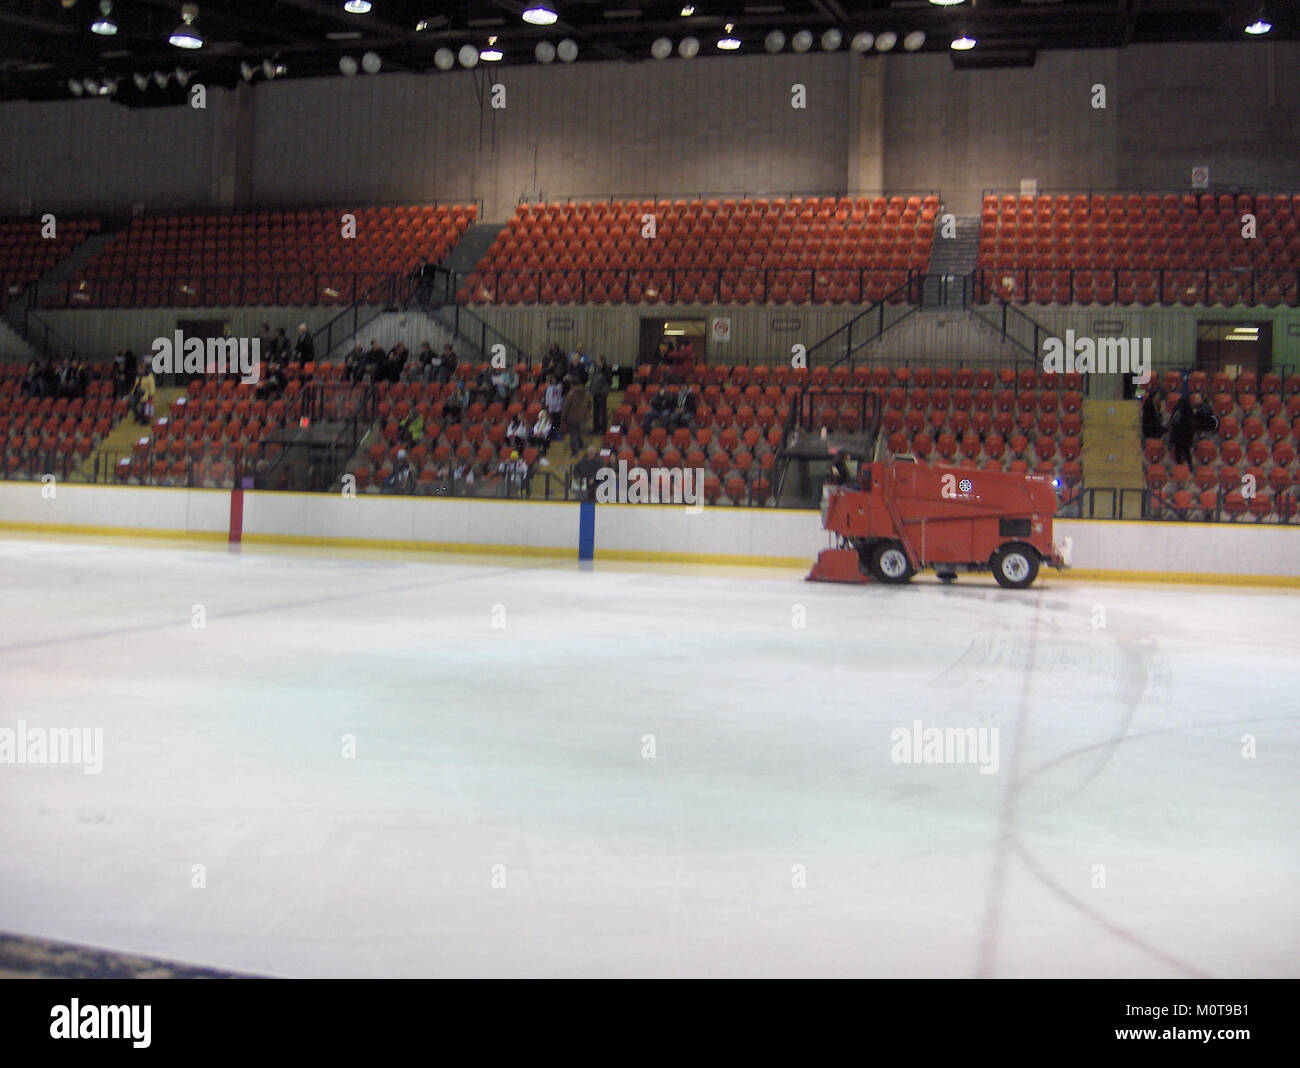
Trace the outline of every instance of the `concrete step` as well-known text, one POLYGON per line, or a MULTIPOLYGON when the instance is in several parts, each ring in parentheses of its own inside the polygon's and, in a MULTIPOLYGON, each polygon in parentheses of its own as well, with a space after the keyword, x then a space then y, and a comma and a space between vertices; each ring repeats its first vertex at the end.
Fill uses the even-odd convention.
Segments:
POLYGON ((1082 410, 1084 430, 1083 450, 1081 457, 1088 483, 1094 486, 1141 489, 1145 482, 1137 431, 1139 420, 1139 405, 1138 401, 1085 399, 1082 410))
POLYGON ((469 273, 475 269, 501 230, 505 229, 504 224, 494 223, 479 223, 470 227, 442 264, 446 269, 461 274, 469 273))

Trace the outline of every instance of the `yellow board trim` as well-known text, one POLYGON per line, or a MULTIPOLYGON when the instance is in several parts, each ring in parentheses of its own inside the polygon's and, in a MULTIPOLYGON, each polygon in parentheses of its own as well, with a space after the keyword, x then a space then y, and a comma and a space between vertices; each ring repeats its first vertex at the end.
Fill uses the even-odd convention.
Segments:
POLYGON ((93 536, 204 540, 223 541, 228 540, 228 530, 216 531, 192 531, 143 528, 90 526, 9 521, 0 520, 0 529, 22 532, 69 534, 83 534, 93 536))

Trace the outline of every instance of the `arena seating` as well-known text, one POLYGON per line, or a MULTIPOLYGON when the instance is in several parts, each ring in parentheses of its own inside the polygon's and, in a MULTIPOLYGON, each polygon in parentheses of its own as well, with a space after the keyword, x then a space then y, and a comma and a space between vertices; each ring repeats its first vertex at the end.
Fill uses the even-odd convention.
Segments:
MULTIPOLYGON (((901 367, 792 369, 786 366, 697 365, 690 378, 699 396, 694 429, 644 429, 660 379, 659 369, 641 364, 621 398, 610 406, 610 425, 600 444, 627 467, 706 468, 705 498, 714 504, 763 504, 771 499, 775 464, 791 408, 805 386, 874 391, 882 406, 882 431, 892 452, 911 452, 924 462, 948 463, 974 469, 1031 472, 1060 480, 1065 504, 1077 498, 1081 486, 1082 396, 1078 375, 1039 375, 1032 371, 901 367)), ((452 387, 414 382, 381 386, 379 439, 351 469, 361 490, 378 491, 397 457, 399 424, 414 408, 424 416, 426 439, 407 455, 416 472, 417 492, 430 492, 445 466, 457 460, 491 465, 510 456, 503 434, 513 414, 522 411, 531 424, 540 410, 540 386, 524 381, 511 404, 472 404, 459 420, 444 420, 441 400, 452 387)), ((816 423, 833 431, 859 417, 855 407, 820 407, 816 423)), ((461 367, 460 376, 470 380, 480 368, 461 367)), ((531 468, 538 458, 534 449, 522 453, 531 468)))
POLYGON ((289 363, 286 367, 288 382, 281 398, 257 400, 256 386, 231 379, 207 379, 190 381, 185 395, 176 399, 165 416, 160 416, 135 444, 131 456, 120 459, 113 477, 122 484, 230 488, 241 474, 258 474, 279 449, 271 438, 301 416, 302 401, 309 382, 327 384, 319 417, 331 420, 351 413, 350 401, 359 399, 363 387, 351 387, 337 382, 342 365, 308 364, 289 363))
POLYGON ((1297 305, 1300 299, 1297 277, 1300 260, 1300 196, 1281 195, 1136 194, 984 197, 981 220, 979 298, 998 296, 1018 302, 1140 305, 1297 305), (1242 237, 1243 215, 1255 215, 1257 237, 1242 237))
POLYGON ((84 241, 88 235, 100 231, 101 220, 93 218, 69 218, 56 220, 56 238, 43 237, 43 225, 38 217, 0 222, 0 312, 6 307, 11 299, 46 273, 84 241))
POLYGON ((57 308, 171 306, 304 305, 351 304, 372 286, 409 273, 421 258, 434 264, 447 255, 476 217, 476 206, 355 208, 355 238, 342 237, 342 209, 154 216, 138 219, 106 245, 77 278, 62 284, 44 305, 57 308))
POLYGON ((939 200, 933 196, 870 198, 639 201, 521 205, 457 294, 461 302, 512 304, 730 303, 745 304, 856 303, 883 299, 928 265, 939 200), (655 216, 654 237, 643 236, 645 214, 655 216))
POLYGON ((48 473, 66 481, 72 470, 90 455, 98 444, 128 412, 126 399, 114 399, 111 383, 103 378, 91 381, 84 398, 29 398, 20 395, 19 384, 25 367, 17 363, 0 364, 0 469, 0 477, 16 480, 35 480, 48 473))
MULTIPOLYGON (((1300 467, 1296 464, 1300 444, 1300 376, 1258 375, 1244 372, 1233 379, 1226 374, 1190 373, 1186 386, 1210 400, 1219 419, 1218 432, 1195 441, 1191 464, 1178 464, 1163 439, 1147 439, 1143 452, 1146 486, 1151 492, 1151 518, 1252 520, 1258 522, 1295 522, 1300 504, 1300 467), (1254 479, 1254 494, 1248 493, 1247 475, 1254 479)), ((1162 384, 1170 391, 1166 401, 1166 420, 1184 384, 1180 372, 1172 371, 1162 375, 1162 384)))

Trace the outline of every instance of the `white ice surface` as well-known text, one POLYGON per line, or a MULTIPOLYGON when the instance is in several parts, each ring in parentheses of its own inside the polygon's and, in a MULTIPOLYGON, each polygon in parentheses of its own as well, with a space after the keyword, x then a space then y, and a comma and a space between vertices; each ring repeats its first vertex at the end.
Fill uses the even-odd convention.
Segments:
POLYGON ((0 765, 0 929, 243 971, 290 976, 1300 976, 1300 640, 1300 595, 1047 581, 1029 592, 1002 591, 985 578, 893 588, 804 584, 796 574, 480 561, 0 538, 0 725, 103 727, 104 769, 97 777, 70 767, 0 765), (892 763, 890 732, 922 725, 998 727, 1000 769, 892 763), (192 865, 206 866, 206 888, 191 887, 192 865), (192 627, 192 605, 206 607, 206 629, 192 627), (342 757, 342 736, 355 735, 356 758, 342 757))

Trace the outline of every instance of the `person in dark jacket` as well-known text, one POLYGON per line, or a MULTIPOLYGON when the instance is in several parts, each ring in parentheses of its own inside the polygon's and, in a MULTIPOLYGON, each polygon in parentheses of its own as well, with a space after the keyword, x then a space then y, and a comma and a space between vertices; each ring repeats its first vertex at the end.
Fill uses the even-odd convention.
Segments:
POLYGON ((598 360, 592 374, 590 385, 593 413, 593 433, 603 434, 608 426, 607 402, 612 383, 612 373, 603 354, 598 360))
POLYGON ((697 404, 697 399, 693 390, 689 384, 683 382, 673 400, 673 408, 669 417, 670 429, 685 428, 693 429, 697 404))
POLYGON ((315 359, 314 341, 306 323, 299 323, 298 328, 298 334, 294 349, 295 358, 301 363, 311 362, 315 359))
POLYGON ((1164 428, 1161 415, 1161 404, 1164 394, 1160 387, 1153 385, 1146 393, 1143 399, 1141 411, 1141 434, 1143 439, 1161 439, 1164 435, 1164 428))
POLYGON ((1176 463, 1191 465, 1191 448, 1195 432, 1195 428, 1190 400, 1185 393, 1179 399, 1171 415, 1168 428, 1169 443, 1176 463))

